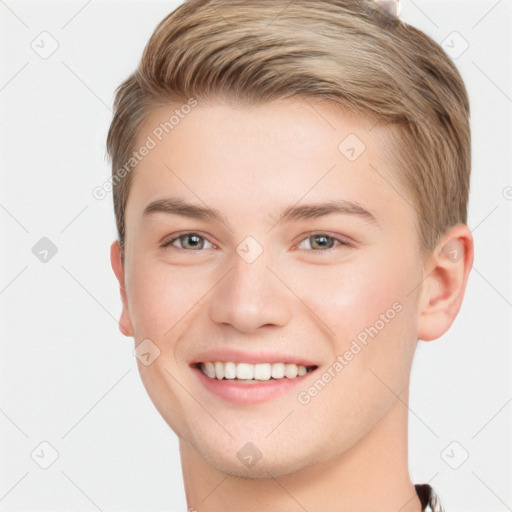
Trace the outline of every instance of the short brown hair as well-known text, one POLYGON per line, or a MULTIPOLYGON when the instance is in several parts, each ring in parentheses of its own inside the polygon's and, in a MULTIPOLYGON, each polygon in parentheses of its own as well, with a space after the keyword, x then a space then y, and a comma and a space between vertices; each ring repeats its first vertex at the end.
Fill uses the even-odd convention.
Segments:
POLYGON ((211 101, 220 100, 256 104, 278 99, 297 97, 332 101, 351 111, 366 115, 383 126, 389 126, 390 150, 398 179, 410 194, 416 212, 420 246, 425 251, 431 250, 445 231, 457 223, 466 223, 470 178, 471 157, 468 95, 462 79, 454 64, 440 46, 424 33, 400 20, 387 17, 377 10, 370 0, 187 0, 159 23, 145 49, 139 67, 117 90, 114 105, 114 114, 107 140, 107 151, 112 161, 113 197, 117 225, 121 246, 125 243, 125 209, 132 177, 125 169, 120 179, 120 169, 131 157, 140 126, 155 105, 164 102, 211 101))

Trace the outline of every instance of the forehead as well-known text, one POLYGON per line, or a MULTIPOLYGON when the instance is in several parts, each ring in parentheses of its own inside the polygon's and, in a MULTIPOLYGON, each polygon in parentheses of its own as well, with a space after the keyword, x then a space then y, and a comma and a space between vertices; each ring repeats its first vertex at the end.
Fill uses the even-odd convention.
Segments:
POLYGON ((399 186, 386 156, 388 150, 382 128, 375 126, 375 121, 365 116, 346 111, 333 103, 294 98, 257 105, 236 105, 224 103, 196 104, 193 108, 174 103, 154 109, 139 131, 136 147, 152 146, 136 167, 129 200, 147 203, 171 194, 216 206, 228 216, 243 212, 255 214, 256 204, 270 215, 278 202, 285 207, 299 201, 332 200, 345 199, 359 202, 387 204, 389 210, 400 200, 396 190, 399 186))
MULTIPOLYGON (((153 109, 141 127, 138 137, 138 146, 144 143, 145 137, 150 136, 160 146, 168 144, 173 140, 187 138, 190 144, 195 139, 199 151, 204 147, 202 143, 217 145, 219 151, 226 150, 226 142, 232 150, 242 146, 248 151, 255 145, 246 142, 256 142, 268 152, 274 149, 280 149, 279 154, 288 149, 296 151, 301 146, 303 155, 309 150, 320 145, 323 150, 328 146, 336 150, 342 150, 338 146, 347 135, 352 134, 351 140, 356 143, 356 150, 362 150, 363 141, 368 146, 375 146, 381 128, 376 129, 376 121, 367 116, 352 112, 331 101, 321 101, 317 99, 295 98, 288 98, 260 104, 236 104, 232 102, 215 102, 199 103, 195 100, 195 106, 191 107, 188 103, 174 103, 153 109), (231 136, 236 132, 236 138, 226 139, 231 136)), ((347 158, 354 160, 354 155, 347 154, 347 158)))

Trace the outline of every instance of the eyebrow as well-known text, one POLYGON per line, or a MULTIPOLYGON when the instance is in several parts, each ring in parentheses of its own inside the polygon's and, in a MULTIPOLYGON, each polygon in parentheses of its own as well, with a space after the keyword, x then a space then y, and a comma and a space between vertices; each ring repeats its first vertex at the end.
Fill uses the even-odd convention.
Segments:
MULTIPOLYGON (((296 221, 317 218, 332 214, 339 214, 359 217, 371 224, 380 227, 375 215, 356 202, 344 200, 334 200, 329 202, 303 204, 290 206, 281 211, 277 217, 271 215, 270 220, 274 225, 290 223, 296 221)), ((218 221, 228 225, 227 219, 216 209, 193 204, 187 202, 181 199, 169 198, 154 201, 147 205, 143 213, 144 217, 156 212, 182 216, 194 219, 218 221)))

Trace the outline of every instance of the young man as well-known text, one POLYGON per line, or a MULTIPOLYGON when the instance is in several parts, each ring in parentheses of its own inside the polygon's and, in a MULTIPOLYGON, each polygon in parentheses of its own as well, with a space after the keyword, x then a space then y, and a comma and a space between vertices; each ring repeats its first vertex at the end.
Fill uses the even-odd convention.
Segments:
POLYGON ((459 311, 473 259, 473 242, 466 221, 470 168, 469 104, 462 78, 442 49, 425 34, 388 15, 372 2, 340 0, 267 0, 217 1, 197 0, 184 3, 159 24, 147 46, 138 70, 118 89, 107 146, 113 163, 114 200, 119 239, 111 245, 112 266, 120 284, 122 300, 121 332, 134 337, 141 378, 156 408, 179 438, 185 488, 189 510, 233 512, 244 511, 415 512, 437 507, 430 486, 414 486, 409 477, 407 439, 409 377, 417 340, 435 340, 448 330, 459 311))

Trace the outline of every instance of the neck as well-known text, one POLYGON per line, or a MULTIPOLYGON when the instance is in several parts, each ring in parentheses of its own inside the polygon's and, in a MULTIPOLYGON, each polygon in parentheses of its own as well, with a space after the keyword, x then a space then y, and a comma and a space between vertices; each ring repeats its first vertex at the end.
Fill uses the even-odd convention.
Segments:
POLYGON ((180 450, 185 490, 189 509, 204 512, 254 512, 264 510, 278 510, 282 512, 294 512, 300 510, 321 510, 325 512, 398 512, 421 512, 421 506, 408 472, 407 426, 408 422, 408 389, 406 389, 391 410, 372 431, 349 450, 319 465, 312 466, 284 476, 274 477, 269 473, 269 478, 247 479, 221 472, 207 463, 190 443, 180 438, 180 450))

